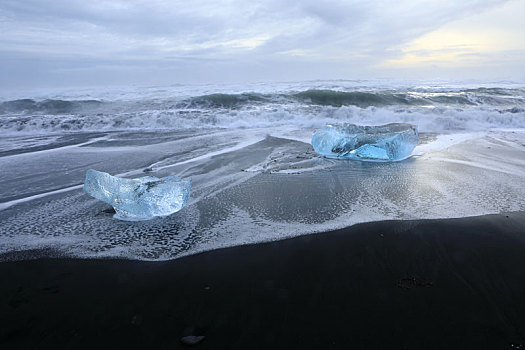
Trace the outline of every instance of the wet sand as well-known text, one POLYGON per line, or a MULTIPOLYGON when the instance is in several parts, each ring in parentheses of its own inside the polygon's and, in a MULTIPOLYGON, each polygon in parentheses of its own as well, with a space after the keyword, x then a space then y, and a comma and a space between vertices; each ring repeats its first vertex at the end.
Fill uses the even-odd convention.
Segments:
POLYGON ((112 258, 146 260, 166 260, 219 248, 278 240, 311 233, 332 231, 358 223, 396 219, 407 220, 461 217, 509 212, 525 211, 525 167, 523 161, 525 134, 495 133, 464 140, 466 136, 438 136, 435 142, 421 144, 416 156, 401 162, 361 162, 327 159, 316 155, 309 143, 261 134, 262 130, 243 133, 225 130, 198 136, 193 132, 165 133, 113 133, 100 139, 79 140, 81 147, 61 147, 51 150, 0 157, 0 254, 18 250, 41 249, 56 249, 52 254, 39 254, 43 257, 112 258), (137 223, 122 222, 113 218, 110 206, 87 195, 81 190, 86 172, 90 168, 125 177, 150 175, 160 177, 173 175, 193 179, 190 200, 184 209, 168 217, 137 223))
MULTIPOLYGON (((458 219, 407 221, 387 221, 355 225, 345 229, 274 242, 215 250, 166 262, 149 262, 117 260, 38 259, 0 263, 0 349, 92 349, 97 348, 174 349, 187 347, 180 340, 187 336, 204 336, 202 341, 194 346, 199 349, 517 349, 525 343, 525 212, 458 219)), ((21 254, 11 253, 2 260, 23 258, 21 254)), ((28 252, 25 257, 38 256, 39 252, 28 252)))

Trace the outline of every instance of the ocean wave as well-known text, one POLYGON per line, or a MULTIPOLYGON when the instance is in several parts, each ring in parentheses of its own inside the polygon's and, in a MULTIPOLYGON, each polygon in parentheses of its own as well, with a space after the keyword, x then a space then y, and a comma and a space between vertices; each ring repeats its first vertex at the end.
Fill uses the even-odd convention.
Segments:
POLYGON ((309 89, 269 92, 214 93, 194 96, 185 96, 178 94, 156 98, 149 96, 141 99, 125 100, 83 99, 62 99, 52 98, 40 100, 30 99, 20 99, 0 102, 0 114, 62 114, 88 112, 105 109, 133 110, 150 108, 157 109, 193 109, 197 108, 218 109, 234 109, 252 105, 291 104, 301 104, 338 107, 345 106, 354 106, 364 108, 371 107, 398 106, 498 106, 511 106, 525 107, 525 89, 519 88, 454 88, 419 88, 404 89, 353 89, 349 91, 345 89, 309 89))
POLYGON ((276 103, 301 104, 338 107, 345 106, 354 106, 363 108, 374 107, 397 106, 475 106, 486 105, 490 106, 511 105, 525 106, 524 94, 521 90, 516 92, 508 89, 486 89, 468 89, 444 92, 428 91, 423 92, 410 90, 394 91, 387 90, 373 91, 347 91, 323 89, 312 89, 296 92, 278 93, 272 94, 252 93, 228 94, 222 93, 205 95, 189 98, 175 104, 176 108, 239 108, 249 105, 274 104, 276 103))
POLYGON ((67 114, 77 112, 83 112, 101 107, 103 101, 93 100, 62 100, 48 99, 41 101, 36 101, 32 99, 20 99, 16 100, 7 101, 0 103, 0 114, 32 114, 36 113, 45 114, 67 114))
POLYGON ((81 115, 72 114, 64 115, 41 115, 0 117, 0 129, 4 135, 13 134, 38 134, 68 132, 117 131, 130 130, 174 130, 224 128, 267 128, 283 126, 290 126, 298 128, 319 128, 328 123, 346 122, 367 125, 376 125, 394 122, 405 122, 418 125, 422 132, 478 131, 487 129, 510 128, 525 128, 525 109, 518 108, 500 109, 490 109, 479 107, 465 109, 445 108, 406 108, 400 107, 390 108, 343 106, 339 107, 325 106, 313 108, 306 106, 286 106, 272 110, 261 108, 254 108, 247 110, 224 110, 220 111, 202 110, 154 110, 124 113, 81 115))
POLYGON ((182 92, 160 96, 148 95, 130 100, 108 99, 78 98, 21 99, 0 102, 0 129, 3 134, 44 134, 48 133, 96 131, 232 128, 269 127, 287 125, 302 128, 319 128, 326 123, 347 122, 369 125, 396 122, 416 123, 422 131, 439 132, 474 130, 498 128, 525 128, 525 89, 510 87, 480 87, 476 88, 418 87, 398 89, 388 88, 336 87, 324 88, 320 85, 310 89, 297 85, 284 90, 268 90, 257 92, 237 92, 203 93, 209 90, 202 90, 192 96, 182 95, 182 92))
POLYGON ((379 92, 367 92, 355 91, 349 92, 329 90, 309 90, 297 93, 293 96, 304 102, 319 105, 337 106, 337 107, 350 105, 360 107, 396 105, 408 105, 415 104, 423 99, 415 98, 410 98, 407 94, 403 93, 379 92))
POLYGON ((177 103, 177 108, 235 108, 243 105, 266 102, 272 102, 272 95, 267 95, 255 93, 228 94, 222 93, 216 93, 214 94, 204 95, 190 98, 177 103))
POLYGON ((423 88, 419 87, 404 89, 368 89, 354 88, 350 90, 342 88, 322 89, 308 89, 268 92, 215 93, 191 96, 185 96, 180 93, 161 97, 147 96, 130 100, 92 99, 73 99, 51 98, 41 100, 29 99, 21 99, 5 101, 0 103, 0 115, 62 114, 103 112, 117 110, 125 112, 152 109, 160 110, 165 109, 237 109, 255 106, 281 104, 296 104, 338 107, 345 106, 355 106, 361 108, 395 106, 445 106, 449 107, 482 106, 490 106, 525 107, 525 89, 519 88, 423 88))

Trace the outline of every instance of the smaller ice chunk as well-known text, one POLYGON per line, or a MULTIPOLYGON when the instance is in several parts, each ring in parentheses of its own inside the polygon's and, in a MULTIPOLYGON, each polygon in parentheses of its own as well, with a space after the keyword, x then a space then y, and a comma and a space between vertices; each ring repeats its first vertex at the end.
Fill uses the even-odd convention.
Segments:
POLYGON ((407 158, 418 143, 418 133, 416 125, 401 123, 394 123, 378 126, 363 126, 345 123, 327 125, 320 131, 315 134, 312 139, 312 146, 317 153, 330 158, 337 158, 367 160, 393 161, 407 158))
POLYGON ((191 179, 182 179, 172 176, 161 178, 149 176, 133 179, 128 179, 116 177, 104 172, 89 169, 86 174, 86 178, 83 188, 86 193, 95 198, 112 205, 116 212, 114 216, 116 219, 132 221, 148 220, 158 216, 166 216, 174 213, 182 209, 188 201, 190 193, 191 183, 191 179))

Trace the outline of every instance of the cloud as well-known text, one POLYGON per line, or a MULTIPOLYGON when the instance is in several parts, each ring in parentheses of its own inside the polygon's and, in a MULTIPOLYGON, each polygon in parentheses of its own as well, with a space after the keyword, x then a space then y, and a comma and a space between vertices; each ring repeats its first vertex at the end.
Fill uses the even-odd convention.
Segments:
MULTIPOLYGON (((239 80, 297 77, 312 78, 333 78, 339 75, 346 77, 373 72, 377 64, 404 56, 403 48, 412 41, 449 23, 503 6, 508 0, 469 0, 461 2, 447 0, 419 2, 400 0, 393 5, 390 1, 287 0, 219 1, 214 0, 178 1, 156 0, 23 0, 3 0, 0 4, 0 60, 0 74, 7 69, 16 69, 20 76, 6 83, 31 82, 31 72, 38 70, 38 76, 45 77, 52 84, 59 74, 66 75, 68 71, 92 71, 91 81, 99 73, 102 84, 110 66, 132 71, 143 70, 139 75, 145 78, 149 72, 153 83, 167 69, 178 73, 168 78, 190 83, 197 75, 202 78, 239 80)), ((59 81, 69 81, 67 76, 61 76, 59 81)), ((79 73, 70 79, 83 79, 79 73)))

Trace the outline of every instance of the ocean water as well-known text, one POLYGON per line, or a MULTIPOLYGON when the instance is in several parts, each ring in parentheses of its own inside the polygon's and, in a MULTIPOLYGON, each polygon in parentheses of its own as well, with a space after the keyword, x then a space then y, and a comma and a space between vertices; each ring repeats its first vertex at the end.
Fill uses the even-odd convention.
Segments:
POLYGON ((0 98, 0 253, 7 253, 2 259, 24 258, 35 256, 116 257, 149 260, 165 260, 216 248, 275 240, 339 228, 361 222, 390 219, 414 219, 459 217, 525 210, 525 84, 509 82, 479 83, 456 82, 315 81, 262 84, 105 88, 13 92, 0 98), (123 222, 113 219, 110 207, 84 194, 81 189, 85 171, 90 168, 125 177, 136 177, 145 175, 191 177, 193 185, 189 205, 175 215, 144 222, 123 222), (391 123, 410 123, 419 126, 420 142, 411 157, 401 162, 380 163, 327 159, 315 154, 310 144, 311 136, 326 124, 338 122, 372 125, 391 123))

